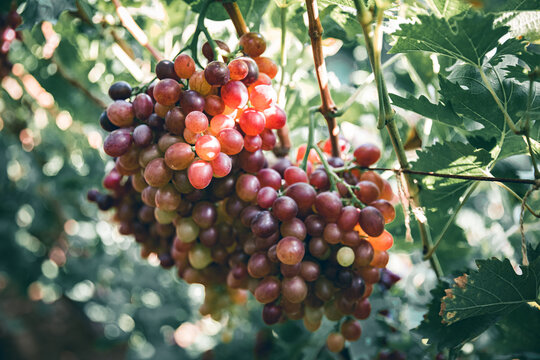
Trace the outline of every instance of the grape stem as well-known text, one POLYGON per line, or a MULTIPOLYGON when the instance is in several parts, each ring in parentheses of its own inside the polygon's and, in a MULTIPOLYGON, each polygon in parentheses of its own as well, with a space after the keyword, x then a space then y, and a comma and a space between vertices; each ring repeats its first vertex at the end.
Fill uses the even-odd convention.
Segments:
POLYGON ((323 28, 319 16, 318 9, 316 0, 306 0, 306 4, 308 16, 309 30, 309 34, 311 42, 316 76, 318 81, 321 99, 320 111, 327 123, 332 149, 332 157, 340 157, 339 138, 338 140, 339 129, 336 118, 333 114, 338 110, 332 98, 328 82, 328 76, 323 54, 322 39, 323 28))
POLYGON ((301 168, 305 171, 307 170, 307 164, 310 151, 313 149, 317 154, 329 178, 331 191, 338 191, 336 183, 340 183, 345 186, 349 194, 351 195, 352 203, 360 208, 363 207, 362 203, 357 197, 354 191, 357 187, 349 184, 337 174, 327 161, 325 155, 315 142, 315 114, 320 111, 320 107, 313 107, 309 109, 309 125, 308 140, 304 157, 301 164, 301 168))
MULTIPOLYGON (((203 32, 212 48, 213 52, 219 56, 219 48, 215 42, 211 37, 207 29, 204 24, 204 21, 206 17, 206 14, 210 5, 214 0, 206 0, 201 9, 198 18, 196 28, 188 45, 179 51, 175 58, 183 52, 189 49, 192 57, 195 62, 200 68, 204 68, 201 64, 198 59, 198 40, 201 32, 203 32)), ((219 57, 215 56, 216 60, 219 57)))
MULTIPOLYGON (((379 128, 386 126, 390 138, 401 168, 400 172, 404 172, 405 179, 413 208, 422 209, 419 194, 419 188, 409 173, 405 173, 410 167, 394 118, 395 112, 392 108, 385 81, 382 71, 381 58, 380 53, 382 50, 382 23, 384 12, 384 8, 376 7, 377 12, 376 27, 373 36, 371 30, 373 19, 373 14, 366 7, 363 0, 354 0, 355 6, 357 10, 357 19, 361 26, 365 41, 365 45, 377 85, 377 89, 379 101, 379 128)), ((428 225, 425 219, 421 220, 416 216, 417 220, 424 253, 430 252, 432 247, 431 235, 428 230, 428 225)), ((442 269, 435 252, 430 259, 430 264, 438 279, 443 275, 442 269)))
POLYGON ((458 179, 480 181, 495 182, 510 183, 529 184, 534 185, 540 182, 538 180, 528 179, 503 178, 499 177, 475 176, 464 175, 450 174, 446 174, 433 172, 410 170, 412 169, 396 169, 380 167, 365 167, 359 166, 353 165, 355 166, 347 166, 335 169, 334 171, 340 173, 338 172, 348 171, 352 169, 357 169, 371 171, 391 171, 397 173, 401 173, 426 176, 458 179))
POLYGON ((222 4, 229 16, 236 30, 238 37, 240 37, 245 34, 249 32, 249 30, 242 15, 238 5, 236 2, 229 2, 223 1, 222 4))
POLYGON ((164 59, 158 50, 157 50, 149 44, 148 38, 144 32, 134 20, 125 7, 121 4, 120 0, 113 0, 113 3, 116 9, 117 14, 121 22, 123 27, 127 29, 136 40, 140 44, 148 50, 157 61, 164 59))

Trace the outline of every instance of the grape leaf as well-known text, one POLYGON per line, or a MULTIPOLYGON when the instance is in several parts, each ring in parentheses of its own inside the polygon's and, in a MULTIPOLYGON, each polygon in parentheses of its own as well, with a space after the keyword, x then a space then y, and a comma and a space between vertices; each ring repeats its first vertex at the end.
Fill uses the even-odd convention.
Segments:
POLYGON ((416 51, 429 51, 454 58, 476 66, 481 66, 487 53, 497 47, 496 54, 489 60, 494 64, 498 63, 503 55, 516 53, 524 47, 524 43, 514 39, 507 40, 503 44, 499 44, 499 40, 508 33, 510 27, 504 26, 494 27, 494 15, 483 16, 477 12, 463 17, 457 16, 448 19, 438 18, 434 15, 417 15, 421 23, 407 24, 402 24, 400 29, 392 34, 399 37, 396 43, 389 52, 396 53, 416 51))
POLYGON ((431 292, 433 299, 428 308, 428 312, 424 315, 424 319, 414 331, 423 337, 427 338, 428 344, 435 346, 441 350, 447 348, 453 349, 461 346, 465 343, 475 338, 487 329, 499 319, 499 315, 490 314, 463 320, 456 323, 448 325, 442 323, 442 319, 440 315, 441 298, 445 295, 445 289, 449 287, 449 283, 445 281, 441 281, 431 292))
MULTIPOLYGON (((512 155, 527 153, 526 143, 522 137, 514 134, 508 127, 501 112, 491 94, 482 81, 481 76, 477 68, 470 66, 461 66, 455 68, 447 79, 441 76, 439 80, 440 86, 440 93, 446 104, 449 102, 456 113, 468 120, 482 125, 482 129, 469 132, 471 137, 481 137, 485 139, 496 139, 492 152, 494 159, 499 160, 512 155)), ((512 119, 515 123, 522 117, 527 106, 528 92, 528 84, 520 84, 514 81, 508 80, 500 80, 504 78, 501 68, 507 63, 501 63, 497 67, 485 69, 486 76, 491 86, 512 119)), ((540 91, 540 87, 537 83, 533 92, 532 111, 536 111, 540 106, 540 99, 535 95, 540 91)), ((538 143, 533 140, 534 147, 538 149, 538 143)), ((515 64, 515 60, 510 63, 515 64)))
MULTIPOLYGON (((531 306, 528 304, 522 304, 494 326, 493 336, 496 338, 493 342, 495 352, 499 354, 509 354, 516 355, 526 352, 540 353, 540 341, 538 341, 538 329, 540 329, 540 310, 536 307, 531 306)), ((515 358, 519 356, 508 356, 508 358, 515 358)))
POLYGON ((451 289, 446 291, 446 296, 442 298, 441 313, 444 321, 451 324, 469 318, 483 315, 496 314, 512 311, 521 304, 536 300, 539 294, 540 280, 540 258, 531 259, 529 266, 520 266, 523 275, 517 275, 508 259, 501 260, 495 258, 487 260, 476 260, 478 270, 471 271, 470 274, 461 276, 455 279, 451 289))
POLYGON ((435 6, 443 18, 447 18, 458 14, 470 8, 470 4, 464 1, 460 0, 432 0, 435 6))
MULTIPOLYGON (((437 143, 420 151, 417 151, 418 159, 411 163, 413 170, 433 172, 454 175, 462 175, 483 176, 487 176, 486 168, 492 159, 489 153, 483 149, 477 149, 469 144, 457 142, 446 142, 444 143, 437 143)), ((432 204, 442 212, 453 206, 459 199, 470 183, 470 180, 421 176, 421 182, 422 188, 420 192, 424 204, 432 204)))
MULTIPOLYGON (((269 0, 236 0, 237 3, 248 27, 253 31, 258 31, 261 19, 269 3, 269 0)), ((227 20, 230 18, 220 2, 214 2, 209 5, 206 15, 206 18, 217 21, 227 20)), ((206 1, 204 0, 185 0, 191 7, 193 11, 199 13, 202 9, 206 1)))
MULTIPOLYGON (((540 54, 528 52, 524 52, 517 57, 525 64, 525 66, 517 65, 509 65, 503 69, 507 72, 506 74, 506 78, 513 78, 520 82, 524 82, 529 81, 528 73, 535 70, 540 68, 540 54)), ((534 77, 534 81, 540 81, 540 77, 534 77)))
POLYGON ((536 10, 540 9, 540 0, 481 0, 481 6, 488 12, 495 12, 518 11, 536 10))
POLYGON ((23 29, 31 29, 36 25, 44 21, 49 21, 55 25, 60 15, 65 11, 77 11, 76 0, 28 0, 24 9, 21 15, 23 19, 23 23, 20 28, 23 29))
POLYGON ((415 99, 412 95, 405 98, 394 94, 389 94, 393 105, 402 108, 406 110, 413 111, 423 116, 440 122, 452 126, 463 126, 463 120, 453 111, 451 106, 442 103, 434 104, 429 101, 425 96, 421 96, 415 99))

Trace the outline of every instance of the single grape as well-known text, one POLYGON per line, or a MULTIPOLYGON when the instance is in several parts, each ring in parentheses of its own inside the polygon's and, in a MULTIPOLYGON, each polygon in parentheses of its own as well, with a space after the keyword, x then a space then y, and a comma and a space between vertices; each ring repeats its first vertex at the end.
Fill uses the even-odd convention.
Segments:
POLYGON ((384 230, 384 218, 380 211, 374 207, 370 206, 366 206, 365 208, 361 210, 359 220, 359 224, 363 231, 368 235, 372 237, 376 237, 382 234, 384 230))
POLYGON ((175 104, 180 98, 181 92, 181 86, 176 80, 169 78, 165 78, 162 80, 158 81, 154 88, 154 92, 153 94, 156 102, 165 106, 171 106, 175 104))
POLYGON ((239 81, 244 79, 247 75, 249 70, 247 64, 243 61, 239 59, 235 59, 228 64, 228 66, 230 73, 231 80, 235 81, 239 81))
POLYGON ((180 105, 184 113, 184 114, 188 114, 193 111, 197 111, 202 112, 205 106, 205 100, 203 96, 196 91, 192 90, 187 90, 182 93, 180 100, 180 105))
POLYGON ((206 80, 210 85, 221 86, 226 84, 230 79, 230 73, 229 69, 225 63, 218 61, 211 61, 206 67, 204 71, 204 75, 206 80))
POLYGON ((290 236, 284 238, 280 240, 277 246, 277 254, 278 258, 282 263, 290 265, 294 265, 300 262, 304 256, 305 252, 304 244, 298 239, 294 237, 290 236))
POLYGON ((366 204, 369 204, 376 200, 379 197, 380 193, 379 189, 376 184, 370 181, 361 181, 356 184, 358 189, 354 191, 359 200, 366 204))
POLYGON ((196 141, 195 148, 197 155, 203 160, 207 161, 211 161, 217 158, 221 150, 221 145, 217 138, 211 135, 203 135, 196 141))
POLYGON ((300 168, 295 166, 290 166, 292 167, 287 168, 284 173, 284 177, 286 184, 287 185, 291 185, 295 183, 303 182, 304 183, 308 183, 308 177, 306 173, 303 169, 300 168))
POLYGON ((291 236, 296 238, 302 241, 306 238, 307 233, 306 228, 302 220, 295 218, 291 219, 283 222, 280 227, 280 232, 282 237, 286 237, 291 236))
POLYGON ((338 251, 336 256, 339 264, 340 265, 344 267, 347 267, 353 264, 355 259, 355 254, 352 248, 351 248, 347 246, 342 246, 338 251))
POLYGON ((192 242, 196 240, 199 234, 200 230, 199 226, 190 218, 182 218, 178 220, 176 227, 176 234, 179 240, 183 242, 188 243, 192 242))
POLYGON ((244 145, 244 139, 240 132, 234 129, 226 128, 219 132, 217 137, 220 143, 222 152, 228 155, 235 155, 241 152, 244 145))
POLYGON ((129 132, 124 129, 119 129, 111 132, 107 137, 104 142, 103 147, 106 154, 112 157, 116 157, 120 156, 124 154, 128 151, 131 146, 133 140, 132 136, 129 132))
POLYGON ((159 188, 156 193, 155 198, 156 206, 161 209, 167 211, 173 211, 177 209, 181 201, 181 197, 180 193, 176 190, 172 184, 167 184, 164 186, 159 188))
POLYGON ((171 180, 172 176, 172 171, 166 164, 163 158, 156 158, 148 163, 144 171, 144 177, 147 183, 151 186, 156 187, 160 187, 165 185, 171 180))
POLYGON ((217 209, 213 204, 209 202, 204 201, 196 204, 193 209, 192 214, 192 218, 195 223, 202 229, 207 229, 214 225, 217 219, 217 209))
POLYGON ((301 182, 290 185, 285 191, 285 194, 293 199, 297 203, 299 211, 303 213, 309 211, 314 203, 316 197, 316 193, 312 186, 306 183, 301 182))
POLYGON ((297 215, 298 211, 298 207, 295 201, 291 197, 287 196, 282 196, 277 198, 272 205, 272 214, 280 220, 283 221, 289 220, 293 218, 297 215))
POLYGON ((196 71, 190 78, 188 83, 191 90, 196 92, 202 96, 207 96, 213 92, 213 88, 211 84, 209 84, 205 77, 204 71, 196 71))
POLYGON ((221 97, 220 97, 216 95, 209 95, 205 97, 205 102, 204 111, 208 114, 212 116, 215 116, 221 114, 225 109, 225 105, 221 97))
POLYGON ((103 111, 100 116, 99 121, 100 125, 104 131, 111 132, 114 130, 118 129, 118 127, 111 122, 108 117, 106 111, 103 111))
POLYGON ((355 308, 354 317, 358 319, 363 320, 367 319, 369 317, 371 310, 371 305, 368 299, 367 298, 358 301, 355 308))
POLYGON ((277 278, 273 277, 267 277, 259 282, 254 292, 254 295, 257 301, 263 304, 267 304, 273 302, 278 298, 280 294, 281 286, 280 282, 277 278))
POLYGON ((133 109, 135 117, 140 120, 146 120, 149 118, 153 111, 154 104, 152 98, 148 94, 142 93, 136 96, 133 101, 133 109))
POLYGON ((281 186, 281 176, 278 172, 273 169, 267 168, 260 170, 257 175, 262 187, 269 186, 275 189, 276 190, 280 190, 281 186))
POLYGON ((250 152, 254 152, 262 148, 262 138, 258 135, 252 136, 246 135, 244 138, 244 149, 250 152))
POLYGON ((277 65, 274 61, 267 57, 257 57, 253 59, 257 63, 260 72, 265 74, 267 75, 272 79, 274 79, 277 74, 278 70, 278 66, 277 65))
POLYGON ((268 85, 256 85, 258 86, 251 87, 251 91, 249 93, 249 98, 252 106, 257 110, 262 111, 269 108, 277 101, 277 94, 273 87, 268 85))
POLYGON ((314 215, 309 215, 305 220, 306 230, 307 228, 307 233, 312 236, 319 237, 323 235, 324 228, 325 226, 325 222, 323 218, 319 215, 313 214, 314 215))
POLYGON ((232 168, 232 161, 230 157, 221 151, 218 155, 211 163, 213 171, 213 175, 218 178, 221 178, 226 176, 231 172, 232 168))
POLYGON ((340 243, 342 239, 343 233, 340 229, 336 223, 329 223, 325 226, 323 234, 323 239, 330 244, 336 244, 340 243))
POLYGON ((320 274, 320 267, 319 263, 312 261, 303 261, 301 264, 300 274, 303 279, 308 282, 313 282, 317 280, 319 278, 320 274))
POLYGON ((250 257, 247 265, 247 269, 250 276, 254 278, 261 278, 269 274, 271 270, 271 263, 265 253, 259 252, 261 253, 255 253, 250 257))
POLYGON ((365 240, 361 240, 359 245, 356 247, 355 252, 355 265, 358 266, 368 266, 371 262, 374 256, 374 250, 372 246, 369 242, 365 240))
POLYGON ((264 38, 260 33, 250 32, 245 34, 240 37, 239 44, 242 48, 243 52, 247 55, 251 57, 256 57, 261 55, 266 49, 266 42, 264 38))
POLYGON ((276 136, 272 130, 267 128, 263 130, 259 136, 261 137, 262 141, 262 150, 268 151, 274 149, 275 146, 277 142, 277 140, 276 136))
POLYGON ((165 126, 168 131, 172 134, 177 135, 182 135, 185 128, 185 115, 179 107, 173 107, 166 113, 165 118, 165 126))
POLYGON ((299 276, 295 276, 290 278, 284 278, 282 281, 282 294, 284 298, 293 303, 300 303, 306 299, 308 293, 308 289, 307 285, 303 279, 299 276))
POLYGON ((192 76, 196 69, 194 60, 188 55, 184 54, 180 54, 174 61, 174 69, 178 77, 184 79, 188 79, 192 76))
POLYGON ((207 187, 210 183, 212 179, 213 171, 211 164, 205 161, 201 160, 196 160, 191 163, 188 169, 188 177, 189 181, 194 188, 199 189, 203 189, 207 187))
POLYGON ((241 200, 248 202, 252 202, 257 199, 257 195, 260 189, 260 183, 256 176, 249 174, 242 174, 238 179, 236 185, 236 193, 241 200))
POLYGON ((212 261, 212 257, 210 249, 201 244, 196 243, 189 251, 188 256, 189 261, 191 265, 194 269, 203 269, 207 267, 212 261))
POLYGON ((238 81, 231 81, 221 87, 221 96, 224 103, 228 107, 233 109, 242 108, 246 105, 249 98, 248 91, 246 87, 242 82, 238 81))
POLYGON ((185 127, 194 133, 202 133, 207 130, 209 123, 207 116, 203 113, 199 111, 191 111, 185 118, 185 127))
POLYGON ((164 153, 171 146, 176 143, 181 142, 182 142, 182 138, 178 136, 176 136, 169 134, 163 134, 159 139, 157 144, 160 151, 164 153))
POLYGON ((184 130, 183 135, 184 139, 188 144, 195 145, 197 141, 202 135, 202 133, 195 133, 190 130, 187 128, 185 129, 184 130))
POLYGON ((118 127, 127 127, 132 125, 134 117, 134 113, 132 104, 124 100, 117 100, 109 105, 107 109, 107 116, 111 123, 118 127))
POLYGON ((124 100, 130 97, 132 92, 132 89, 130 85, 126 82, 122 81, 118 81, 118 82, 113 83, 110 87, 108 92, 109 96, 112 100, 124 100))
POLYGON ((342 208, 342 204, 340 199, 335 193, 329 192, 322 192, 316 196, 315 201, 315 208, 320 215, 328 222, 333 222, 337 221, 340 215, 342 208))
POLYGON ((376 145, 367 143, 362 145, 355 149, 354 156, 358 165, 367 167, 376 163, 379 159, 381 155, 380 149, 376 145))
POLYGON ((275 233, 279 230, 279 223, 277 219, 268 211, 262 211, 254 217, 251 224, 251 230, 255 236, 261 237, 263 238, 268 237, 275 233))
POLYGON ((263 308, 262 315, 263 321, 264 321, 266 325, 273 325, 277 323, 278 323, 281 318, 282 314, 282 309, 280 306, 273 304, 266 304, 263 308))
POLYGON ((241 168, 245 171, 251 173, 256 173, 262 169, 265 165, 266 159, 264 155, 260 149, 254 152, 249 152, 245 150, 240 153, 238 158, 238 162, 241 168))
POLYGON ((278 195, 276 190, 270 187, 262 187, 259 191, 256 199, 257 203, 261 208, 266 209, 270 208, 274 202, 277 198, 278 195))
POLYGON ((177 75, 175 71, 175 68, 174 63, 168 60, 160 60, 156 65, 155 72, 158 79, 177 79, 177 75))
POLYGON ((274 105, 263 111, 266 120, 265 124, 266 128, 271 129, 280 129, 284 127, 287 119, 286 114, 283 109, 276 105, 274 105))
POLYGON ((141 147, 145 147, 151 144, 153 138, 153 134, 152 131, 149 126, 145 124, 141 124, 136 127, 133 132, 133 140, 136 145, 141 147))

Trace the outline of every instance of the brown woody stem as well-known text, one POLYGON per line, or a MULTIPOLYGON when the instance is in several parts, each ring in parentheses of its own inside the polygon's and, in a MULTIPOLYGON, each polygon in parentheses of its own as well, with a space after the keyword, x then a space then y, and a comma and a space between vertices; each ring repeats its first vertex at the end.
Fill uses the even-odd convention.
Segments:
POLYGON ((157 61, 164 59, 158 50, 157 50, 149 44, 147 36, 134 20, 125 7, 121 4, 120 0, 113 0, 117 13, 121 21, 123 27, 127 29, 136 40, 140 44, 148 50, 157 61))
POLYGON ((323 54, 322 39, 323 28, 319 16, 318 9, 316 0, 306 0, 309 26, 309 34, 311 41, 316 74, 319 86, 322 105, 321 103, 320 111, 326 120, 329 132, 329 136, 332 147, 332 156, 336 157, 340 157, 340 152, 338 139, 339 129, 337 125, 337 121, 334 115, 338 110, 332 98, 328 82, 328 76, 323 54))

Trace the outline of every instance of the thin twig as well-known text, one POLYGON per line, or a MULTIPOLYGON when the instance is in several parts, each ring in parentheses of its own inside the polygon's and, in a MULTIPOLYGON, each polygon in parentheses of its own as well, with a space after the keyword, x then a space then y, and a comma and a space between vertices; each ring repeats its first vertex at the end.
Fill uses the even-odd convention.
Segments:
POLYGON ((501 187, 507 191, 513 196, 521 203, 524 204, 525 208, 536 218, 540 218, 540 212, 536 213, 526 202, 523 202, 523 198, 522 198, 510 188, 504 184, 499 182, 495 182, 495 185, 497 185, 501 187))
POLYGON ((132 35, 136 40, 140 44, 148 50, 157 61, 163 60, 163 58, 159 51, 152 47, 149 43, 148 38, 141 28, 137 24, 129 13, 127 9, 120 3, 120 0, 112 0, 115 6, 118 15, 120 19, 122 24, 132 35))
POLYGON ((498 177, 476 176, 468 175, 446 174, 433 172, 410 170, 412 169, 398 169, 379 167, 370 167, 352 166, 347 167, 343 167, 335 169, 336 172, 341 172, 350 170, 356 168, 361 170, 384 171, 391 171, 397 173, 402 172, 408 174, 427 176, 435 177, 448 178, 468 180, 480 181, 495 182, 512 183, 529 184, 537 184, 537 180, 531 179, 527 179, 505 178, 498 177))
POLYGON ((320 112, 324 117, 328 125, 329 135, 332 147, 332 156, 339 157, 340 153, 338 137, 339 131, 336 119, 333 114, 338 110, 332 98, 328 82, 328 76, 323 54, 322 39, 323 28, 319 16, 318 9, 316 0, 306 0, 309 26, 309 34, 311 41, 316 74, 320 90, 321 102, 320 112))
POLYGON ((107 104, 102 100, 90 92, 87 87, 83 85, 77 80, 66 72, 62 65, 55 59, 56 55, 52 55, 54 56, 50 58, 51 63, 55 64, 57 68, 59 75, 65 79, 69 83, 74 87, 81 91, 83 94, 101 108, 106 108, 107 104))
POLYGON ((527 254, 527 246, 525 234, 524 229, 524 222, 525 206, 527 199, 531 193, 539 188, 539 185, 535 185, 528 190, 524 196, 523 199, 521 206, 520 219, 520 224, 521 242, 522 258, 523 256, 522 262, 524 266, 528 266, 529 262, 527 254))

